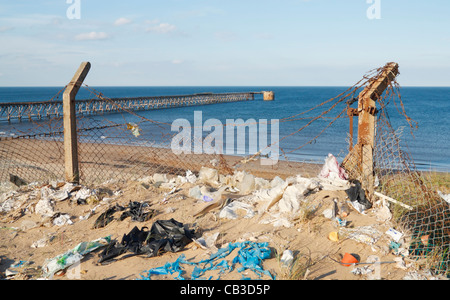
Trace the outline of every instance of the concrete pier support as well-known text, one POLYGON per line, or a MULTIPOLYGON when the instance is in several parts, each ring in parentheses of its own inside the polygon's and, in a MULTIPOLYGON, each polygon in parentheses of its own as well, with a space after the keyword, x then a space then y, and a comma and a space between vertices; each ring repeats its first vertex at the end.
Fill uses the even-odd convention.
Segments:
POLYGON ((273 101, 275 97, 275 95, 273 91, 263 91, 263 100, 266 101, 273 101))

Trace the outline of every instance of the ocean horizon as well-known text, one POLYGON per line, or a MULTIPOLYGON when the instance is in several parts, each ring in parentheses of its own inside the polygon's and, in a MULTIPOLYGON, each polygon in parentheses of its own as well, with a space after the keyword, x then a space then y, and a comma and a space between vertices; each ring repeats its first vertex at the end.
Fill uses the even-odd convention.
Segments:
MULTIPOLYGON (((102 93, 103 97, 114 98, 179 95, 186 95, 198 93, 217 93, 275 91, 275 101, 262 101, 262 95, 255 101, 249 101, 145 111, 139 111, 138 114, 146 118, 165 123, 170 123, 177 119, 183 118, 193 122, 194 111, 202 111, 203 121, 213 118, 225 123, 227 119, 259 120, 284 119, 305 111, 331 98, 335 97, 349 88, 348 86, 99 86, 80 89, 77 100, 97 98, 91 91, 102 93)), ((409 152, 418 170, 429 171, 450 172, 450 160, 448 153, 449 140, 447 134, 449 126, 448 114, 450 103, 450 87, 425 87, 412 86, 399 88, 406 113, 410 118, 418 123, 418 128, 414 130, 410 129, 405 117, 399 114, 394 104, 390 104, 389 115, 393 128, 402 130, 401 139, 406 151, 409 152)), ((298 150, 294 150, 312 139, 329 123, 329 119, 318 120, 303 130, 283 140, 279 145, 284 152, 292 151, 287 158, 297 161, 321 163, 329 153, 341 158, 348 150, 349 118, 340 118, 314 142, 298 150)), ((0 103, 10 102, 45 101, 52 99, 61 100, 64 87, 29 87, 0 87, 0 103), (54 98, 59 93, 58 97, 54 98)), ((0 134, 7 136, 22 131, 34 125, 25 121, 11 123, 0 121, 0 134)), ((307 119, 286 122, 281 122, 279 128, 280 139, 293 133, 306 124, 307 119)), ((116 114, 106 114, 99 116, 92 116, 93 119, 105 118, 112 122, 123 123, 123 117, 116 114)), ((320 113, 319 109, 301 117, 313 117, 320 113)), ((339 112, 345 107, 345 103, 335 109, 339 112)), ((36 122, 46 122, 45 118, 36 122)), ((330 113, 330 118, 336 115, 330 113)))

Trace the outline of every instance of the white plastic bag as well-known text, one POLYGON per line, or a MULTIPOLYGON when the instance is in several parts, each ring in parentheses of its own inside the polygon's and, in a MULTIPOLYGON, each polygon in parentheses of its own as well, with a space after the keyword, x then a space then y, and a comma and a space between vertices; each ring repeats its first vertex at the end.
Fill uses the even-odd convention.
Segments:
POLYGON ((198 179, 202 182, 206 184, 218 185, 219 183, 219 175, 217 170, 210 168, 202 167, 199 173, 198 179))
POLYGON ((343 168, 339 166, 339 164, 337 160, 332 154, 328 154, 327 158, 325 159, 325 163, 319 175, 321 177, 326 178, 331 180, 338 179, 347 180, 348 176, 343 168))

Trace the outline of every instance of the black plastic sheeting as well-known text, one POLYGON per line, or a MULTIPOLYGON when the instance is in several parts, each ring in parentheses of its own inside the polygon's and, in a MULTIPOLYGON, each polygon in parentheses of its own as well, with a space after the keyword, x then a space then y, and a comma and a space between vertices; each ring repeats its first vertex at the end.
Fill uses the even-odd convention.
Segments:
POLYGON ((359 181, 354 181, 354 186, 353 186, 345 191, 351 202, 355 202, 355 201, 362 205, 365 209, 370 209, 372 206, 371 202, 366 198, 364 189, 362 189, 361 184, 359 181))
POLYGON ((122 258, 137 255, 147 255, 147 257, 153 257, 161 254, 165 252, 178 252, 191 242, 194 235, 194 230, 188 229, 184 224, 172 219, 168 220, 159 220, 154 223, 149 231, 147 226, 140 229, 135 226, 128 234, 124 234, 120 245, 116 241, 110 244, 100 255, 99 263, 106 263, 116 257, 125 253, 130 252, 130 254, 122 258))
POLYGON ((123 211, 123 212, 118 220, 122 221, 130 216, 132 221, 143 222, 147 221, 154 216, 155 212, 154 210, 148 208, 148 204, 144 203, 136 202, 137 201, 129 203, 128 207, 123 207, 119 205, 116 205, 110 208, 99 216, 95 222, 92 228, 96 229, 104 227, 111 222, 114 218, 114 214, 118 211, 123 211))

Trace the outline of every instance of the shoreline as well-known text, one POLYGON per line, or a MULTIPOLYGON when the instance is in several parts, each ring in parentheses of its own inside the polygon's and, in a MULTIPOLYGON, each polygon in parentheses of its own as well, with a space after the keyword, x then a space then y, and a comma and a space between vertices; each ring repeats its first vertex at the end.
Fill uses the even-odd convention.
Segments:
MULTIPOLYGON (((203 155, 177 157, 169 149, 89 143, 79 145, 82 176, 99 180, 83 183, 66 199, 55 200, 53 212, 69 216, 71 224, 55 225, 53 217, 44 217, 38 213, 36 208, 50 189, 59 195, 66 185, 57 181, 19 188, 8 196, 8 205, 14 204, 14 208, 2 214, 0 222, 4 234, 0 235, 0 245, 4 249, 0 263, 0 277, 16 261, 33 262, 31 266, 14 269, 19 274, 9 279, 29 279, 42 278, 42 268, 48 260, 60 255, 82 243, 109 236, 116 242, 136 226, 150 228, 155 221, 173 219, 189 227, 198 229, 196 238, 207 239, 212 236, 216 236, 213 246, 218 249, 229 243, 245 241, 269 242, 274 254, 262 264, 265 269, 276 275, 276 280, 295 279, 295 274, 286 272, 283 268, 278 254, 287 249, 299 253, 309 253, 311 261, 309 279, 361 279, 350 272, 347 267, 335 263, 341 253, 357 253, 363 260, 374 254, 374 248, 382 249, 390 242, 386 234, 375 241, 375 246, 363 245, 360 241, 343 237, 338 243, 330 238, 330 232, 336 231, 336 224, 327 219, 324 212, 332 204, 334 199, 345 203, 348 194, 343 190, 314 190, 302 197, 301 210, 294 213, 290 211, 281 213, 280 206, 273 206, 269 212, 266 201, 250 192, 229 191, 221 196, 249 205, 256 214, 248 218, 245 211, 240 211, 235 219, 222 218, 217 208, 199 216, 209 204, 192 196, 191 189, 196 187, 207 188, 211 186, 207 180, 198 177, 194 183, 187 181, 178 185, 179 190, 173 190, 168 176, 151 176, 159 167, 162 174, 166 169, 185 176, 185 170, 179 166, 188 164, 195 171, 203 166, 211 168, 211 159, 222 157, 215 155, 203 155), (128 218, 121 219, 122 212, 116 212, 110 223, 98 228, 94 226, 101 215, 116 205, 126 207, 134 201, 148 204, 156 214, 148 220, 139 223, 128 218), (95 195, 78 204, 74 193, 86 187, 95 195), (103 180, 100 175, 114 179, 128 174, 136 176, 127 180, 103 180), (325 254, 336 260, 324 260, 325 254)), ((101 255, 99 251, 85 256, 77 268, 59 273, 50 279, 71 280, 74 274, 80 279, 137 279, 149 269, 158 268, 176 260, 182 253, 191 261, 201 261, 213 249, 199 247, 194 241, 177 253, 166 252, 151 258, 142 255, 122 256, 110 263, 102 264, 98 262, 101 255)), ((37 169, 56 167, 64 174, 62 142, 58 141, 25 140, 19 139, 8 145, 18 154, 13 163, 21 164, 23 172, 33 177, 38 175, 37 169)), ((245 171, 256 177, 269 178, 300 175, 305 178, 308 172, 315 178, 319 173, 323 165, 280 161, 273 168, 261 166, 258 159, 236 168, 245 171)), ((356 228, 374 226, 382 233, 393 227, 390 221, 378 221, 378 209, 369 210, 367 214, 362 214, 351 208, 346 218, 356 228)), ((403 279, 408 272, 386 263, 383 267, 383 279, 403 279)), ((240 161, 243 157, 223 156, 224 162, 218 161, 215 168, 223 175, 227 168, 240 161)), ((395 257, 392 252, 378 251, 382 261, 392 261, 395 257)), ((238 272, 231 272, 220 278, 236 280, 243 276, 238 272)), ((173 276, 161 275, 155 279, 172 280, 173 276)), ((193 273, 193 267, 187 266, 186 274, 193 273)), ((0 180, 3 163, 0 157, 0 180)), ((255 187, 255 191, 264 191, 255 187)), ((8 149, 3 147, 0 152, 8 149)))
MULTIPOLYGON (((78 148, 81 182, 88 183, 98 183, 113 179, 132 180, 157 173, 164 173, 185 176, 188 169, 197 175, 202 167, 216 168, 223 175, 231 174, 235 171, 244 171, 258 177, 266 179, 272 179, 277 176, 285 180, 288 176, 316 177, 320 172, 323 164, 293 161, 280 159, 274 166, 262 166, 259 158, 249 161, 247 157, 230 155, 202 154, 185 154, 175 155, 170 149, 157 147, 121 145, 102 143, 80 143, 78 148)), ((0 182, 10 182, 10 173, 29 183, 39 181, 64 180, 64 150, 62 141, 37 140, 33 139, 13 139, 3 142, 1 151, 4 158, 0 157, 0 182)), ((436 183, 437 187, 443 187, 444 191, 450 191, 449 181, 450 173, 437 171, 422 171, 416 170, 436 183)))
MULTIPOLYGON (((284 179, 290 176, 300 174, 306 177, 316 177, 321 170, 322 164, 280 160, 273 166, 262 166, 259 158, 245 163, 246 157, 227 155, 205 154, 185 154, 175 155, 171 149, 145 146, 134 146, 99 143, 80 143, 78 147, 81 180, 98 179, 110 177, 119 177, 126 179, 158 173, 167 173, 175 175, 185 175, 187 170, 194 172, 200 171, 201 167, 217 167, 220 172, 227 173, 234 171, 245 171, 259 177, 268 179, 278 176, 284 179)), ((5 155, 5 162, 0 165, 6 165, 0 172, 0 182, 9 180, 7 173, 11 173, 29 182, 34 181, 32 177, 42 178, 49 174, 53 177, 64 177, 64 150, 62 141, 57 141, 26 139, 13 139, 2 142, 5 155)))

